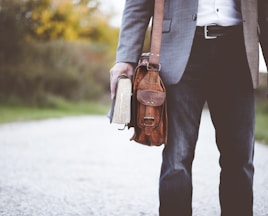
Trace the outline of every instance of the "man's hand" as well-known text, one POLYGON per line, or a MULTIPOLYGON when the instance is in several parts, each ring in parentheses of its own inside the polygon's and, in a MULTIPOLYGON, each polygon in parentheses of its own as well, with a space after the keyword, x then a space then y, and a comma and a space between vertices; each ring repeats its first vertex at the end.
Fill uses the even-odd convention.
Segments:
POLYGON ((119 76, 123 75, 128 77, 132 79, 132 77, 134 73, 134 68, 133 64, 130 63, 120 62, 118 63, 117 63, 111 68, 110 73, 110 82, 111 98, 113 99, 115 95, 115 92, 117 80, 119 76))

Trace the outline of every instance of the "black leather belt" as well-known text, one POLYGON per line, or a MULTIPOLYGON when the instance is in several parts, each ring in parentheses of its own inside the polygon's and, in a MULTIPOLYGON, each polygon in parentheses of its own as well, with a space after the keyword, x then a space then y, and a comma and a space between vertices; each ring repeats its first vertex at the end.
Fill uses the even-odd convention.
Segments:
POLYGON ((207 26, 197 26, 196 29, 196 34, 199 35, 203 36, 206 39, 214 39, 220 37, 231 35, 237 32, 242 29, 242 25, 226 26, 213 25, 209 25, 207 26))

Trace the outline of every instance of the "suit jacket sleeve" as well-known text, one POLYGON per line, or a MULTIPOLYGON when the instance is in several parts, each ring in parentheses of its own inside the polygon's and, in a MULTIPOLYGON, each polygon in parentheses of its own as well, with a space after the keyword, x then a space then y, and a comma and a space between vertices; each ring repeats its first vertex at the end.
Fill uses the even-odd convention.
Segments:
POLYGON ((260 32, 260 43, 263 53, 266 64, 267 67, 268 63, 268 0, 259 0, 258 11, 259 20, 260 32))
POLYGON ((119 39, 116 57, 116 62, 124 62, 137 63, 141 54, 144 42, 145 34, 150 20, 153 14, 154 6, 154 0, 126 0, 122 18, 122 22, 120 30, 119 39))

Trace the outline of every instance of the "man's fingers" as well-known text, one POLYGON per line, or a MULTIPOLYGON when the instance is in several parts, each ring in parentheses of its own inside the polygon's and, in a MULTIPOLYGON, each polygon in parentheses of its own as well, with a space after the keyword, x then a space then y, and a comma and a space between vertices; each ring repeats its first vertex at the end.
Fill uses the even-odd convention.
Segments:
POLYGON ((117 63, 111 68, 110 73, 110 82, 111 98, 113 99, 115 95, 116 86, 117 80, 119 76, 124 75, 130 78, 133 76, 134 70, 133 66, 132 65, 128 63, 120 62, 121 63, 117 63))

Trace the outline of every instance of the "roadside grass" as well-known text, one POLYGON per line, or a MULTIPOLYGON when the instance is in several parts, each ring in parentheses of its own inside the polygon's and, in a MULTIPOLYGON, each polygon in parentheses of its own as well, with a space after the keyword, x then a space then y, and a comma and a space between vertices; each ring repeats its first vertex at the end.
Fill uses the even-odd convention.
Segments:
POLYGON ((261 113, 257 113, 256 116, 256 130, 255 132, 256 140, 263 143, 268 144, 268 114, 261 113))
MULTIPOLYGON (((108 111, 109 107, 109 103, 105 102, 81 102, 77 103, 64 101, 66 102, 58 103, 57 102, 57 106, 51 107, 40 107, 17 105, 4 105, 0 104, 0 124, 11 122, 21 121, 38 120, 50 118, 59 118, 68 116, 91 115, 106 115, 108 111)), ((256 116, 256 128, 255 135, 257 140, 261 143, 268 144, 268 112, 266 111, 267 107, 267 102, 261 104, 257 103, 256 116)))
POLYGON ((256 107, 256 127, 255 132, 256 140, 257 140, 263 143, 268 144, 268 101, 267 99, 263 99, 261 100, 257 100, 256 107))
POLYGON ((57 118, 69 116, 90 115, 105 115, 108 111, 109 107, 106 103, 90 102, 82 102, 76 103, 72 102, 66 102, 54 107, 37 107, 18 105, 0 105, 0 124, 3 123, 13 122, 20 121, 37 120, 51 118, 57 118))

